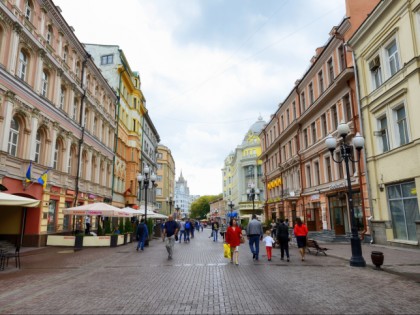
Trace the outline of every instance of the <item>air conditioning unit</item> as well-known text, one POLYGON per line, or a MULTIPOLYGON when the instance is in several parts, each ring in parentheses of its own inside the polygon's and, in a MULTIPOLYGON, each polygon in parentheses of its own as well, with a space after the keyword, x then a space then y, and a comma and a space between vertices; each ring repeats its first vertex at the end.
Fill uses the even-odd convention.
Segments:
POLYGON ((375 71, 381 66, 380 61, 380 59, 378 55, 377 57, 376 57, 372 60, 369 62, 369 67, 370 71, 375 71))

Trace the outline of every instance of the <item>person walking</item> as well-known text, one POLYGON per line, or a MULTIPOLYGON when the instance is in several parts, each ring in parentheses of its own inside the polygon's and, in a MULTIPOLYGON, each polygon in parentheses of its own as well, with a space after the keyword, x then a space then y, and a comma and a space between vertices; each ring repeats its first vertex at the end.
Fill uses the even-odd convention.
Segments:
POLYGON ((253 255, 253 259, 255 260, 259 260, 259 241, 262 240, 263 235, 263 231, 261 222, 258 221, 256 216, 257 215, 253 214, 252 219, 249 223, 246 229, 246 233, 249 240, 249 246, 251 251, 253 255))
POLYGON ((234 263, 238 266, 239 264, 239 248, 241 241, 242 236, 242 232, 241 228, 237 225, 237 223, 236 219, 231 219, 230 222, 230 226, 228 227, 226 232, 225 243, 229 244, 231 253, 231 263, 236 262, 234 263))
POLYGON ((225 239, 225 235, 227 228, 226 219, 223 219, 222 223, 220 227, 220 233, 223 239, 224 242, 225 239))
POLYGON ((165 222, 163 233, 163 240, 165 241, 166 238, 166 244, 165 244, 168 254, 168 260, 171 260, 173 255, 173 251, 175 240, 175 236, 177 235, 178 231, 178 224, 173 220, 173 216, 169 215, 168 219, 169 220, 165 222))
POLYGON ((263 242, 264 242, 266 246, 266 250, 267 256, 268 261, 271 261, 272 255, 272 249, 273 245, 275 242, 273 238, 271 236, 271 231, 269 230, 266 231, 266 236, 264 237, 263 242))
POLYGON ((308 232, 307 226, 304 224, 300 218, 296 218, 296 223, 294 229, 294 233, 296 237, 297 244, 301 255, 301 260, 304 261, 306 244, 308 232))
POLYGON ((219 241, 218 240, 219 224, 215 219, 212 224, 213 236, 213 241, 215 242, 219 241))
POLYGON ((185 232, 187 241, 190 242, 190 235, 192 239, 193 237, 193 233, 192 224, 190 220, 191 219, 187 219, 187 221, 185 223, 185 232))
POLYGON ((279 243, 280 244, 281 260, 284 260, 284 254, 286 254, 287 262, 291 261, 290 260, 289 253, 289 240, 290 240, 288 227, 285 223, 283 219, 280 219, 280 221, 278 225, 277 224, 276 236, 279 243))
POLYGON ((136 251, 138 251, 140 247, 141 251, 145 250, 144 249, 145 242, 148 237, 148 229, 144 219, 141 219, 140 224, 138 224, 136 231, 136 238, 138 241, 137 248, 136 246, 136 251))
POLYGON ((186 234, 185 223, 182 219, 179 223, 179 228, 180 234, 179 239, 179 243, 181 243, 182 239, 183 235, 184 237, 184 241, 185 243, 187 239, 186 234))
POLYGON ((89 235, 90 233, 91 221, 90 216, 85 216, 85 227, 86 225, 85 231, 85 235, 89 235))

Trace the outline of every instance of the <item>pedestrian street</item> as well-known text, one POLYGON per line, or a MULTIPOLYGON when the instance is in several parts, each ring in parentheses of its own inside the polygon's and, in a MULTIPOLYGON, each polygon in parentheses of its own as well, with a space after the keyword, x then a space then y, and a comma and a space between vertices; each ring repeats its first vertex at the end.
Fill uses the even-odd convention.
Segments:
POLYGON ((228 259, 223 257, 223 244, 220 237, 217 243, 210 238, 210 230, 204 228, 204 232, 196 233, 190 243, 176 243, 172 260, 168 260, 166 249, 161 239, 154 239, 144 251, 136 251, 134 243, 114 248, 86 248, 76 252, 71 248, 49 247, 27 252, 22 257, 22 270, 10 268, 0 274, 0 313, 39 314, 255 314, 326 313, 330 314, 357 313, 385 314, 392 313, 417 313, 420 308, 420 284, 402 277, 368 267, 364 268, 350 267, 347 261, 329 256, 307 255, 305 261, 300 261, 297 247, 290 247, 291 261, 280 261, 279 248, 273 249, 272 261, 268 263, 264 247, 260 244, 260 261, 254 261, 247 245, 242 243, 239 250, 239 265, 230 264, 228 259))

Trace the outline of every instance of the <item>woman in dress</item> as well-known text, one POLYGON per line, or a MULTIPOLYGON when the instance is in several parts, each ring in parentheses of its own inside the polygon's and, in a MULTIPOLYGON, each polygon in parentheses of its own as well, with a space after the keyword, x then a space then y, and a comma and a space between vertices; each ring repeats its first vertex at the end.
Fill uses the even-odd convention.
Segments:
POLYGON ((301 260, 304 261, 305 252, 307 236, 308 232, 307 225, 303 224, 300 218, 296 218, 296 224, 294 228, 294 232, 299 250, 301 255, 301 260))
POLYGON ((239 265, 238 259, 239 253, 239 247, 241 242, 242 234, 241 228, 237 225, 237 221, 236 219, 232 219, 231 218, 230 225, 227 229, 225 236, 225 242, 230 245, 231 255, 231 263, 235 262, 236 265, 239 265))

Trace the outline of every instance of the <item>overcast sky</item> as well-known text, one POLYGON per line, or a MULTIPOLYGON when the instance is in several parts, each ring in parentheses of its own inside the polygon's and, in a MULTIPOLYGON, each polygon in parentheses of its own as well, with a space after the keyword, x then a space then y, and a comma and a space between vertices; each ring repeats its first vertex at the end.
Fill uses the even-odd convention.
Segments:
POLYGON ((345 0, 119 0, 53 0, 60 8, 69 25, 74 27, 79 40, 84 43, 119 45, 124 52, 133 71, 139 71, 148 110, 161 139, 161 143, 171 149, 176 165, 176 180, 182 172, 189 185, 191 194, 207 195, 222 193, 222 167, 226 156, 240 144, 249 128, 260 115, 267 121, 294 86, 294 82, 302 76, 309 66, 309 61, 317 48, 326 42, 332 27, 339 24, 345 15, 345 0))

